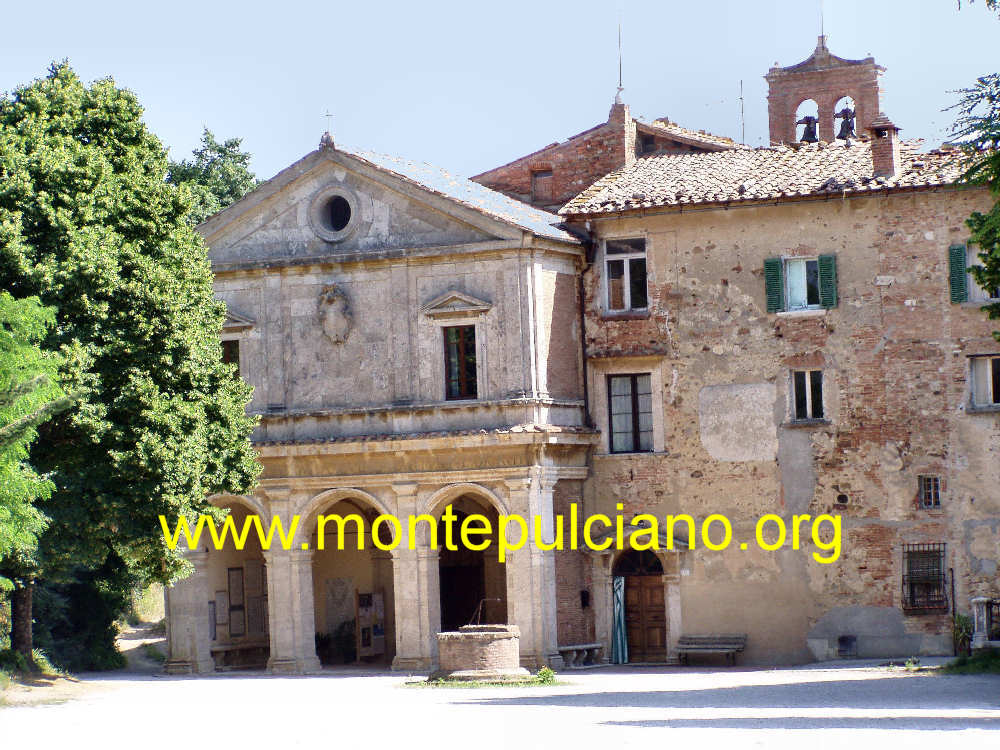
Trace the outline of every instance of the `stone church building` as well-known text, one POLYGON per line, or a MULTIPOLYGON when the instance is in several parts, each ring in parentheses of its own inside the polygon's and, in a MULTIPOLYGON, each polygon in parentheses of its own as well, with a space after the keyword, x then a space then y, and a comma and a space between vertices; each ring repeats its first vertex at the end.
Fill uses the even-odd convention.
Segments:
POLYGON ((991 201, 985 189, 961 187, 958 152, 945 148, 921 152, 880 109, 879 65, 832 56, 823 39, 802 64, 768 71, 771 147, 753 149, 664 121, 640 124, 617 99, 607 123, 470 180, 397 158, 343 149, 326 134, 318 148, 200 227, 229 316, 222 334, 224 356, 255 389, 250 410, 262 420, 253 438, 265 470, 252 496, 212 498, 240 521, 247 514, 301 520, 293 549, 198 550, 189 554, 196 573, 168 590, 168 671, 193 673, 253 663, 295 673, 351 658, 416 670, 435 667, 437 633, 477 620, 518 625, 524 666, 563 665, 560 648, 597 643, 606 662, 615 636, 625 635, 630 663, 670 663, 682 634, 746 633, 746 663, 777 664, 829 658, 951 653, 952 615, 969 612, 970 598, 1000 596, 1000 347, 980 306, 1000 291, 980 289, 964 269, 976 260, 963 219, 991 201), (529 543, 500 564, 494 551, 432 549, 426 532, 388 552, 374 547, 370 522, 379 514, 439 516, 450 503, 458 514, 543 516, 547 528, 575 502, 582 513, 726 514, 737 542, 752 540, 761 515, 838 514, 843 530, 839 560, 821 565, 806 530, 799 550, 740 547, 649 552, 544 551, 529 543), (317 549, 315 518, 321 513, 363 514, 366 549, 317 549))

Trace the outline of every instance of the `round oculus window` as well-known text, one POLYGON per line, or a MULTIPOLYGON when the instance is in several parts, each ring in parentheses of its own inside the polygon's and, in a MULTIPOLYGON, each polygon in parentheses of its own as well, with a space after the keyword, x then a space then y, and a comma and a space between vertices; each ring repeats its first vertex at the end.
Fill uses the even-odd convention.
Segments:
POLYGON ((338 186, 325 188, 314 195, 310 206, 309 219, 313 229, 323 240, 334 242, 341 241, 354 232, 357 224, 358 212, 356 198, 347 190, 338 186))
POLYGON ((348 225, 351 219, 352 211, 350 204, 342 195, 335 195, 326 202, 325 208, 326 218, 329 223, 329 228, 336 232, 343 231, 348 225))

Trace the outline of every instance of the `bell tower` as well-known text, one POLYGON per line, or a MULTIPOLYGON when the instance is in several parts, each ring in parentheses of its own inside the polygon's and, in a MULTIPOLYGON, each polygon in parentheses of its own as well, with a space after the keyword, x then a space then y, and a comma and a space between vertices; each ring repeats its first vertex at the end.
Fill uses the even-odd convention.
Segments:
POLYGON ((810 57, 798 64, 787 67, 773 66, 765 76, 769 86, 768 101, 770 141, 772 145, 797 142, 796 125, 803 124, 796 114, 801 104, 810 100, 816 103, 816 122, 805 124, 805 131, 811 135, 802 139, 829 141, 848 132, 864 133, 881 111, 879 79, 885 68, 876 64, 872 56, 857 61, 841 58, 829 53, 825 36, 819 36, 816 48, 810 57), (854 103, 854 110, 837 109, 837 103, 848 96, 854 103), (835 128, 835 120, 838 116, 841 120, 840 128, 835 128), (843 120, 850 118, 846 131, 843 120))

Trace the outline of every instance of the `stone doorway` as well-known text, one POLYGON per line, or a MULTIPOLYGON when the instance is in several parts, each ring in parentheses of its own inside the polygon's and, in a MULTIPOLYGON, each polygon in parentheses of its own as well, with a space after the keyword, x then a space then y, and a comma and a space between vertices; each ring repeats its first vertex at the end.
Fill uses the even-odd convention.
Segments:
POLYGON ((454 523, 454 540, 458 550, 449 550, 444 546, 443 527, 440 523, 439 555, 438 564, 440 596, 441 632, 455 631, 461 626, 477 621, 486 624, 507 624, 506 565, 498 562, 494 543, 482 551, 468 550, 461 542, 459 530, 467 517, 474 514, 486 516, 495 531, 499 516, 491 506, 485 506, 469 496, 464 496, 450 503, 457 519, 454 523))
POLYGON ((625 621, 628 644, 628 659, 629 663, 646 662, 664 662, 667 658, 667 623, 662 564, 653 552, 628 550, 619 557, 614 566, 613 575, 623 577, 625 581, 625 621))

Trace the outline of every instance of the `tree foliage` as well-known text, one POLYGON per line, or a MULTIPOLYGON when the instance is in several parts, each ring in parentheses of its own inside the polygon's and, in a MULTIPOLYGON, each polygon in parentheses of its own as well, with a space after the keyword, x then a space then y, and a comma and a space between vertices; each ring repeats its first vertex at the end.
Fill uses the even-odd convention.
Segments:
MULTIPOLYGON (((1000 73, 992 73, 980 77, 973 86, 959 91, 961 98, 955 106, 958 115, 951 134, 962 146, 965 152, 965 178, 969 183, 987 186, 994 198, 994 206, 987 212, 974 212, 966 222, 971 231, 969 242, 977 247, 980 264, 975 264, 969 269, 978 284, 985 289, 1000 288, 1000 73)), ((983 306, 990 319, 1000 319, 1000 302, 983 306)), ((999 0, 986 0, 987 8, 1000 12, 999 0)), ((992 334, 1000 342, 1000 330, 992 334)))
POLYGON ((180 558, 166 548, 157 518, 208 511, 207 498, 214 493, 244 493, 253 486, 260 468, 248 439, 255 422, 244 414, 251 390, 222 363, 219 335, 226 310, 213 296, 212 276, 203 242, 190 225, 191 194, 166 181, 168 165, 164 146, 146 129, 137 97, 106 79, 85 85, 66 63, 52 65, 47 75, 0 100, 0 286, 20 298, 36 295, 53 309, 56 323, 42 343, 48 352, 71 346, 77 353, 59 371, 64 388, 86 388, 86 394, 70 409, 42 425, 30 455, 33 466, 52 480, 55 490, 39 507, 51 520, 40 541, 37 570, 43 581, 79 575, 79 570, 104 571, 104 582, 122 579, 120 567, 143 580, 170 580, 183 568, 180 558))
MULTIPOLYGON (((38 536, 45 528, 46 520, 34 503, 48 496, 53 488, 53 484, 37 474, 27 462, 28 450, 39 424, 70 404, 55 380, 59 358, 42 351, 38 345, 54 323, 54 311, 42 307, 36 297, 16 301, 8 292, 0 292, 0 559, 7 557, 29 558, 35 550, 38 536)), ((0 575, 0 588, 9 588, 10 582, 0 575)))
POLYGON ((236 202, 256 187, 259 182, 249 168, 250 154, 240 149, 242 139, 230 138, 221 143, 216 140, 212 132, 205 127, 202 137, 201 147, 193 151, 193 158, 170 163, 167 180, 187 193, 187 198, 191 205, 188 215, 189 223, 196 225, 236 202))

